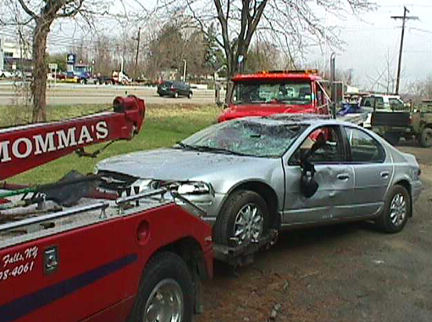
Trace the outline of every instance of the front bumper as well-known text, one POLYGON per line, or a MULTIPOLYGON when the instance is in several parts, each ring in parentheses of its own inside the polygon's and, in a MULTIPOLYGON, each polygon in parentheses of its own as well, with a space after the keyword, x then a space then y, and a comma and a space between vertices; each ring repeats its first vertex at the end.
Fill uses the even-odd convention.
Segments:
POLYGON ((215 223, 218 214, 221 208, 223 202, 225 198, 225 194, 217 193, 213 195, 208 194, 198 195, 190 195, 184 194, 183 197, 188 199, 192 203, 204 211, 206 215, 203 215, 194 207, 189 204, 185 203, 177 203, 189 212, 200 217, 204 221, 212 225, 215 223))

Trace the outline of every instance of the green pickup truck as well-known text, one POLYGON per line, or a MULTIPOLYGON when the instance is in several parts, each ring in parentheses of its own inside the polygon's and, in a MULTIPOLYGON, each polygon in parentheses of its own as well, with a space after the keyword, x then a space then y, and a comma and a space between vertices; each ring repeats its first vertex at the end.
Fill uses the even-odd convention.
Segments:
POLYGON ((420 104, 412 107, 408 110, 391 110, 387 111, 381 110, 380 111, 376 110, 372 113, 371 124, 372 130, 378 133, 389 141, 392 145, 397 145, 401 137, 403 137, 408 140, 414 138, 418 140, 419 144, 423 147, 432 147, 432 100, 425 100, 420 104))

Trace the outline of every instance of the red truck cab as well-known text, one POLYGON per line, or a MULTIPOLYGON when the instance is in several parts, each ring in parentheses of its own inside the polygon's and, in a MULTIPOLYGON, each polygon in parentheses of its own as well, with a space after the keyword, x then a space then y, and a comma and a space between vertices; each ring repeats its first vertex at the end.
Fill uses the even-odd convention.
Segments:
POLYGON ((218 122, 249 116, 266 116, 274 114, 289 113, 297 113, 330 114, 329 106, 330 100, 326 92, 322 83, 322 79, 316 70, 303 70, 291 71, 266 71, 254 74, 237 75, 232 80, 234 84, 233 90, 226 110, 218 117, 218 122))

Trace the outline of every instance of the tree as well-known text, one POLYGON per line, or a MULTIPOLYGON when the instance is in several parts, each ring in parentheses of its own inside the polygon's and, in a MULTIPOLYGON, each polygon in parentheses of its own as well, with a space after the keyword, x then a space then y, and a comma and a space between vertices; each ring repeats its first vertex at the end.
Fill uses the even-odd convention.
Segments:
POLYGON ((212 23, 217 18, 219 28, 217 42, 225 51, 228 78, 239 72, 247 60, 250 46, 254 35, 258 32, 274 44, 284 49, 292 59, 288 65, 292 65, 293 51, 305 51, 311 43, 318 44, 326 43, 337 44, 339 41, 334 29, 329 26, 325 26, 323 21, 319 17, 320 8, 332 14, 339 14, 343 12, 354 12, 371 8, 371 3, 367 0, 332 0, 310 1, 286 0, 182 0, 175 1, 168 0, 159 0, 161 11, 165 12, 170 9, 174 12, 180 12, 184 15, 189 15, 207 35, 212 23))
POLYGON ((108 1, 97 0, 91 1, 89 5, 85 5, 84 0, 2 0, 0 3, 0 9, 3 17, 9 17, 9 21, 2 19, 2 24, 26 25, 32 29, 32 46, 33 68, 33 81, 31 87, 33 102, 32 122, 46 121, 46 88, 48 68, 46 64, 47 60, 47 38, 51 27, 54 21, 61 18, 73 18, 80 14, 87 20, 85 21, 90 22, 90 16, 97 12, 102 13, 107 11, 108 1))
POLYGON ((248 52, 248 58, 246 62, 245 71, 249 73, 266 70, 272 70, 283 69, 280 52, 276 46, 271 43, 267 41, 258 41, 253 44, 248 52))
POLYGON ((58 65, 58 71, 66 71, 67 67, 66 62, 67 53, 65 52, 63 53, 58 53, 51 55, 47 55, 47 64, 54 63, 58 65))

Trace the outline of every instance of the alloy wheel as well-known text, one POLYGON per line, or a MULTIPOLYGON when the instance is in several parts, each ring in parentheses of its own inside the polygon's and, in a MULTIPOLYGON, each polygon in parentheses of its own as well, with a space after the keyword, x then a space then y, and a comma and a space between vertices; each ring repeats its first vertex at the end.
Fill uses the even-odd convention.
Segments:
POLYGON ((236 216, 234 223, 234 237, 239 245, 244 244, 242 243, 258 240, 262 233, 263 232, 264 220, 262 212, 256 204, 249 203, 243 206, 240 210, 236 216))
POLYGON ((390 218, 391 222, 394 226, 398 226, 402 224, 404 221, 407 215, 407 204, 404 195, 400 193, 397 193, 393 198, 391 202, 390 209, 390 218))

